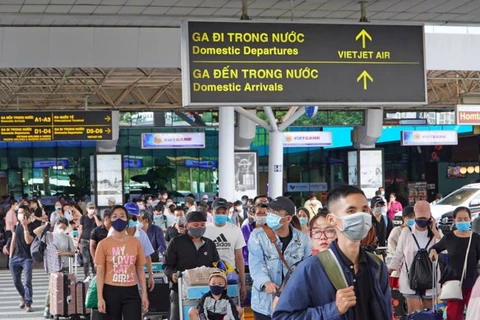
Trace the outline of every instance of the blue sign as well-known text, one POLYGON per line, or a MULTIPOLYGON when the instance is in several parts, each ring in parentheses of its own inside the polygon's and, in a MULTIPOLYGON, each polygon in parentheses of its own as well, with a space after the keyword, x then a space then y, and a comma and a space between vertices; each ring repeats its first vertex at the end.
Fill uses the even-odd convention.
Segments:
POLYGON ((69 164, 68 160, 41 160, 37 161, 34 161, 33 166, 35 168, 52 168, 63 169, 68 168, 68 164, 69 164))
POLYGON ((124 168, 143 168, 143 159, 128 158, 124 158, 124 168))
POLYGON ((185 167, 190 168, 212 169, 218 167, 218 163, 217 161, 213 161, 207 160, 209 161, 202 160, 204 161, 194 160, 185 160, 185 167))

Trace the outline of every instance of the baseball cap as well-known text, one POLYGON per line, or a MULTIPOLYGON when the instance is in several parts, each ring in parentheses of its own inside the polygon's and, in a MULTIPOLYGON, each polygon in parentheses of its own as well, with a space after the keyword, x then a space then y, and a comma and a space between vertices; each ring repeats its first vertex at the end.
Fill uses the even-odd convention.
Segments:
POLYGON ((127 202, 124 206, 130 216, 131 215, 138 216, 140 210, 137 204, 132 202, 127 202))
POLYGON ((227 278, 225 273, 220 271, 215 271, 210 275, 209 279, 209 283, 210 281, 213 277, 220 277, 224 279, 225 283, 226 286, 228 283, 227 278))
POLYGON ((281 196, 279 196, 268 203, 268 207, 276 211, 283 210, 285 210, 288 214, 292 216, 295 215, 295 205, 289 198, 281 196))
POLYGON ((192 211, 188 213, 186 217, 186 222, 205 222, 207 221, 206 214, 200 211, 192 211))
POLYGON ((208 202, 209 196, 206 194, 202 196, 202 200, 207 200, 208 202))
POLYGON ((380 196, 376 196, 371 199, 371 207, 375 207, 376 205, 376 204, 380 203, 385 204, 385 200, 381 197, 380 196))
POLYGON ((96 207, 95 204, 96 203, 91 202, 87 203, 87 206, 85 207, 90 208, 95 208, 96 207))
POLYGON ((217 198, 212 204, 212 208, 215 210, 219 208, 223 208, 228 209, 228 203, 225 199, 221 198, 217 198))

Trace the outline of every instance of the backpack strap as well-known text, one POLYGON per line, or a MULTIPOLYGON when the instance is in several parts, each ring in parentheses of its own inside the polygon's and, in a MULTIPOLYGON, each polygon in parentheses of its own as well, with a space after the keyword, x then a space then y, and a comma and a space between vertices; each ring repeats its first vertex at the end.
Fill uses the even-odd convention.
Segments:
POLYGON ((381 261, 379 257, 373 253, 365 250, 365 253, 374 261, 378 268, 376 275, 377 281, 380 281, 381 267, 382 266, 381 261))
POLYGON ((337 291, 348 287, 346 279, 344 274, 341 268, 337 258, 333 252, 329 249, 324 251, 317 254, 317 256, 321 263, 329 279, 334 286, 337 291))
MULTIPOLYGON (((274 246, 276 249, 283 264, 284 264, 288 271, 292 270, 285 258, 284 255, 280 249, 278 245, 276 236, 274 232, 271 228, 266 225, 262 225, 262 228, 265 232, 267 236, 270 241, 274 246)), ((292 236, 293 238, 293 233, 292 236)))
MULTIPOLYGON (((412 229, 410 228, 412 227, 408 227, 414 239, 418 249, 422 249, 419 244, 417 240, 417 239, 413 233, 412 229)), ((430 238, 424 249, 427 249, 429 244, 430 244, 431 240, 432 242, 433 237, 430 237, 430 238)))

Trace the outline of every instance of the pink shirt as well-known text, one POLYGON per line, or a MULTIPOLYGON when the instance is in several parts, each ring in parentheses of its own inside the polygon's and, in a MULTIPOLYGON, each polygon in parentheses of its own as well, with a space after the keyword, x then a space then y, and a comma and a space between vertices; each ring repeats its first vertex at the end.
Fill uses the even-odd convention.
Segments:
POLYGON ((396 201, 397 202, 392 203, 389 210, 387 212, 389 218, 393 220, 396 213, 399 212, 400 212, 404 209, 403 208, 400 202, 396 201), (397 212, 396 211, 397 209, 397 212))
POLYGON ((16 213, 14 210, 10 209, 7 213, 5 218, 6 226, 6 231, 12 231, 13 233, 14 227, 17 223, 18 222, 16 213))

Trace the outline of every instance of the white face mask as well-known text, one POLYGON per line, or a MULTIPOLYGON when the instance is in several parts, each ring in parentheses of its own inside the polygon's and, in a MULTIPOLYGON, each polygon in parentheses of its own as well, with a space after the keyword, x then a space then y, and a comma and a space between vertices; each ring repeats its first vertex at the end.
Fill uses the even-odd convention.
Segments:
POLYGON ((388 209, 384 206, 382 207, 376 207, 374 211, 374 214, 377 215, 382 215, 386 214, 387 210, 388 209))
POLYGON ((242 206, 238 206, 234 208, 238 211, 241 211, 243 209, 242 206))
POLYGON ((18 211, 19 207, 17 204, 15 207, 14 205, 14 211, 18 211))
POLYGON ((87 211, 89 215, 93 215, 95 211, 95 209, 88 209, 87 211))
POLYGON ((173 202, 167 202, 166 205, 169 206, 173 204, 173 202))
POLYGON ((61 229, 57 227, 56 229, 55 227, 55 232, 59 234, 65 234, 66 232, 66 230, 65 229, 61 229))
POLYGON ((366 237, 372 226, 372 217, 369 213, 360 212, 351 214, 341 217, 337 216, 338 215, 332 214, 337 218, 343 220, 343 229, 338 228, 342 234, 348 238, 353 241, 361 241, 366 237))
POLYGON ((168 200, 168 194, 164 194, 163 196, 162 194, 162 198, 166 200, 167 198, 168 200))
POLYGON ((24 218, 24 214, 23 213, 19 213, 17 217, 19 221, 23 220, 24 218))

